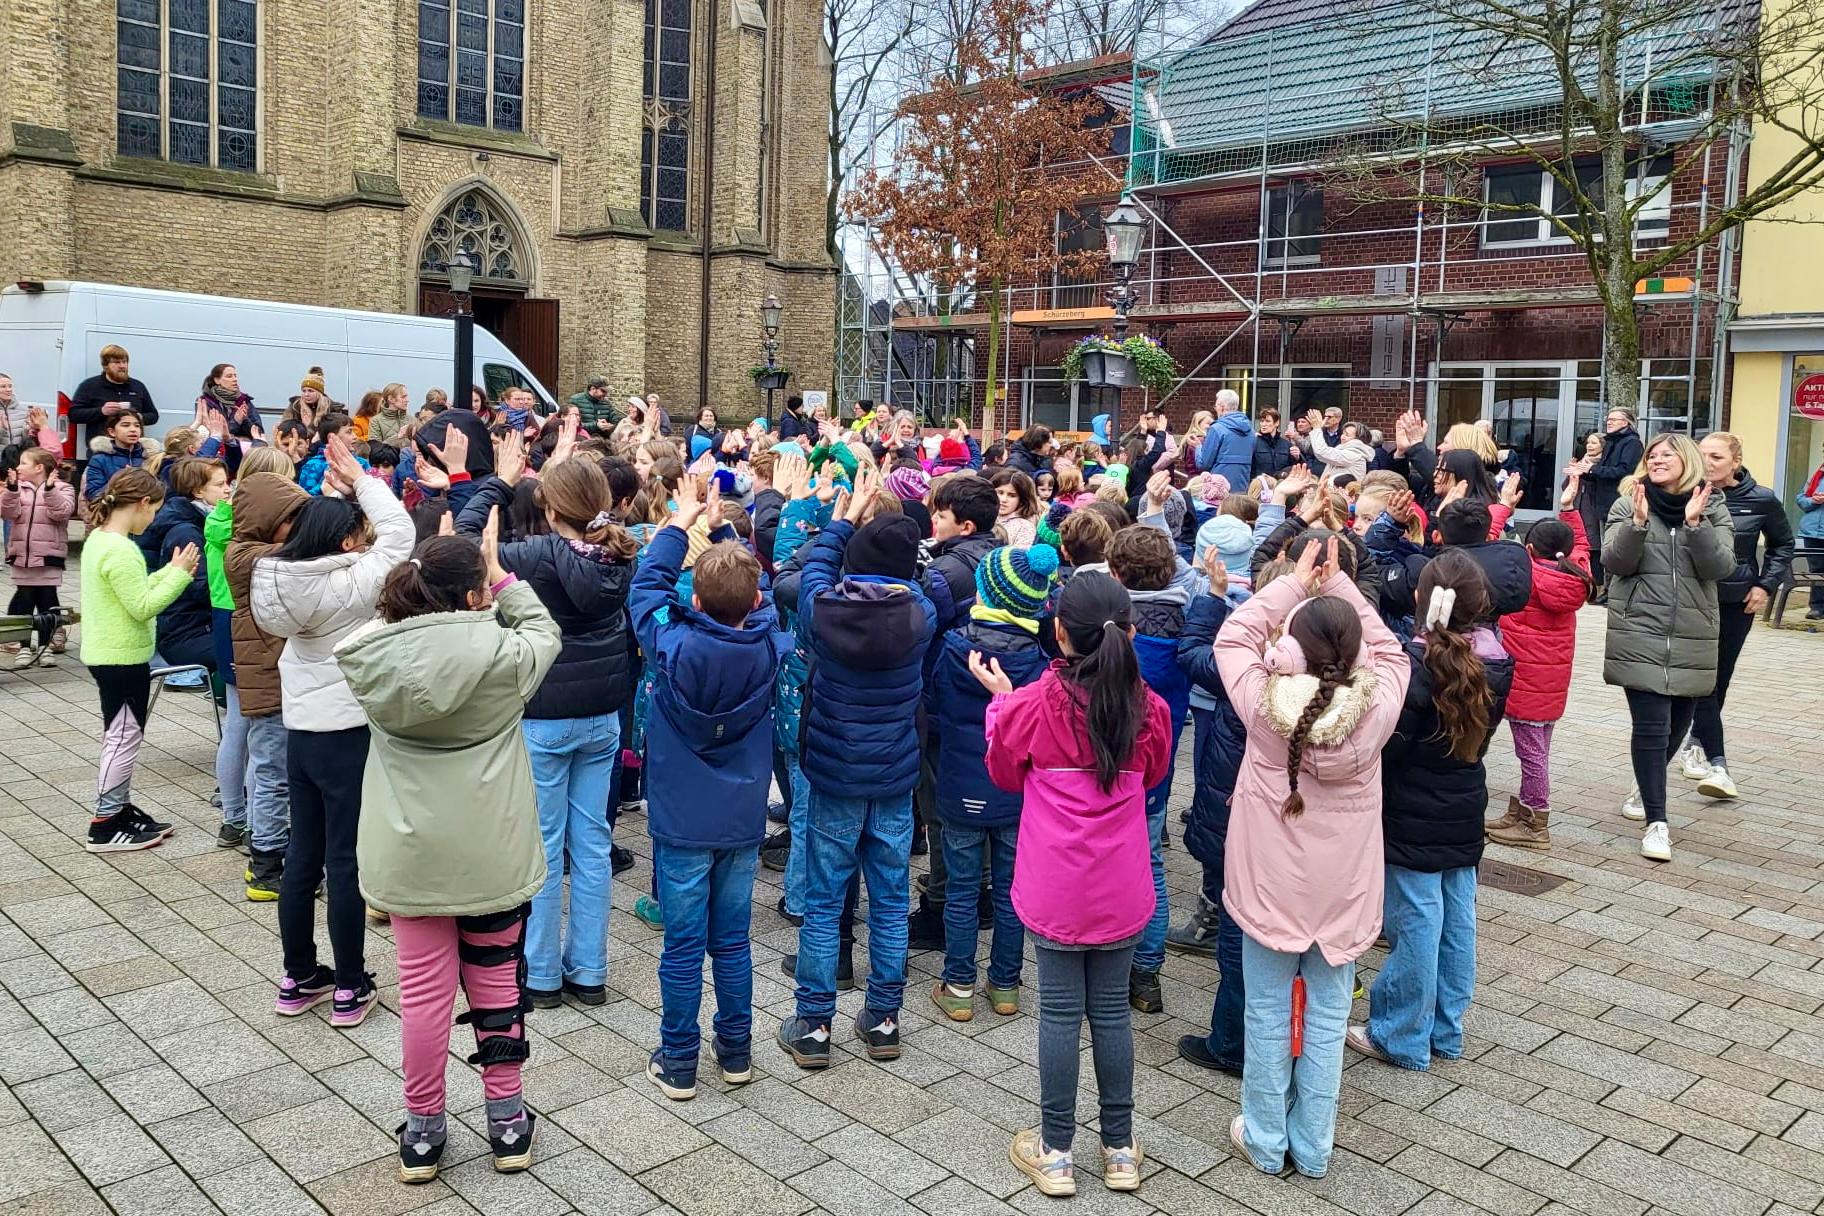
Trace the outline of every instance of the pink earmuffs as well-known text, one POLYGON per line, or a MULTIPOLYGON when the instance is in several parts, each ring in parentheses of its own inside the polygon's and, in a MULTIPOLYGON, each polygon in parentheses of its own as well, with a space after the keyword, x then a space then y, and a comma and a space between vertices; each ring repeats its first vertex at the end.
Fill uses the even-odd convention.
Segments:
POLYGON ((1300 644, 1291 632, 1292 621, 1310 600, 1306 599, 1293 607, 1284 620, 1279 638, 1269 643, 1263 653, 1263 660, 1269 671, 1279 675, 1305 675, 1308 670, 1307 660, 1300 644))

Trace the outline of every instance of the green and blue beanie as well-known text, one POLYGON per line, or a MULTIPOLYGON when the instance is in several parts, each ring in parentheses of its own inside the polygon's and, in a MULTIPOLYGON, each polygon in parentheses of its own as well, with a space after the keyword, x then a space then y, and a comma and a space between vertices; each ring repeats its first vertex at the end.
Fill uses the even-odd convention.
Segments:
POLYGON ((1036 620, 1050 598, 1059 565, 1059 551, 1047 544, 1036 544, 1027 548, 1004 546, 991 550, 976 568, 977 602, 988 608, 1002 611, 1013 617, 1036 620))

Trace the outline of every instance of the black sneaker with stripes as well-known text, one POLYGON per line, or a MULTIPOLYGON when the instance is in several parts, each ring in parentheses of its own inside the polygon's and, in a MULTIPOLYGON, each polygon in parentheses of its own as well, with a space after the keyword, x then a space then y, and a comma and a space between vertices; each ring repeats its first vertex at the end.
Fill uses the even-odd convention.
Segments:
POLYGON ((87 851, 97 853, 140 850, 159 846, 172 832, 171 826, 153 821, 136 807, 130 805, 108 817, 91 820, 86 847, 87 851))

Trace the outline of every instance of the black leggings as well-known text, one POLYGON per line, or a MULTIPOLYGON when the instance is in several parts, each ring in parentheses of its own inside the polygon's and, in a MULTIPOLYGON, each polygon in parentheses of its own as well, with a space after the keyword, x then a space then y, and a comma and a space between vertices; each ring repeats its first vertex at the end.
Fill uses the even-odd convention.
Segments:
POLYGON ((1716 684, 1712 693, 1697 700, 1692 726, 1693 737, 1703 748, 1711 765, 1722 766, 1726 765, 1722 711, 1735 666, 1756 617, 1745 611, 1743 604, 1722 604, 1721 611, 1716 684))
POLYGON ((279 923, 286 973, 295 980, 309 979, 319 963, 313 929, 315 890, 327 871, 328 912, 327 921, 337 989, 358 989, 364 975, 363 898, 358 887, 356 843, 364 770, 369 744, 368 726, 332 731, 287 730, 291 826, 280 890, 279 923))
POLYGON ((1681 744, 1690 728, 1697 703, 1697 698, 1670 696, 1642 690, 1626 689, 1626 694, 1632 725, 1630 752, 1636 783, 1649 822, 1666 821, 1667 769, 1676 747, 1681 744))

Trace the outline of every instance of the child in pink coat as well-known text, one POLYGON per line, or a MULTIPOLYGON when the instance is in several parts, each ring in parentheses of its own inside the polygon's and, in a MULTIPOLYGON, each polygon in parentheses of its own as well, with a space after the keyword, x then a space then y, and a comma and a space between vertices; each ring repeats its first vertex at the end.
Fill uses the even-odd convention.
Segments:
POLYGON ((1247 747, 1233 792, 1222 905, 1242 930, 1246 991, 1244 1072, 1240 1113, 1231 1125, 1231 1141, 1260 1170, 1277 1175, 1287 1161, 1310 1178, 1325 1175, 1331 1155, 1355 960, 1373 944, 1380 928, 1384 889, 1380 753, 1397 724, 1411 672, 1405 652, 1353 583, 1353 549, 1322 530, 1311 530, 1294 543, 1295 572, 1274 580, 1229 617, 1214 642, 1217 669, 1247 732, 1247 747), (1302 1030, 1302 1044, 1295 1054, 1294 1030, 1302 1030))
MULTIPOLYGON (((0 493, 0 516, 10 525, 6 559, 15 588, 7 611, 14 616, 56 612, 60 606, 59 593, 68 553, 68 523, 75 509, 75 488, 57 477, 58 459, 54 451, 34 446, 22 453, 19 466, 7 473, 5 490, 0 493)), ((24 669, 37 663, 54 664, 53 653, 63 652, 63 629, 59 626, 50 637, 35 637, 19 646, 15 667, 24 669)))
POLYGON ((997 662, 971 652, 970 669, 992 696, 985 717, 987 775, 1000 789, 1024 794, 1010 897, 1035 946, 1040 1000, 1039 1061, 1042 1127, 1019 1132, 1009 1148, 1010 1159, 1046 1196, 1076 1194, 1071 1149, 1075 1131, 1080 1027, 1088 1015, 1097 1083, 1105 1186, 1130 1192, 1139 1189, 1142 1153, 1133 1136, 1133 1042, 1126 986, 1135 946, 1155 907, 1144 797, 1171 769, 1173 734, 1166 704, 1144 685, 1133 643, 1133 608, 1126 589, 1103 572, 1078 573, 1058 597, 1054 632, 1062 655, 1037 682, 1016 690, 997 662))

